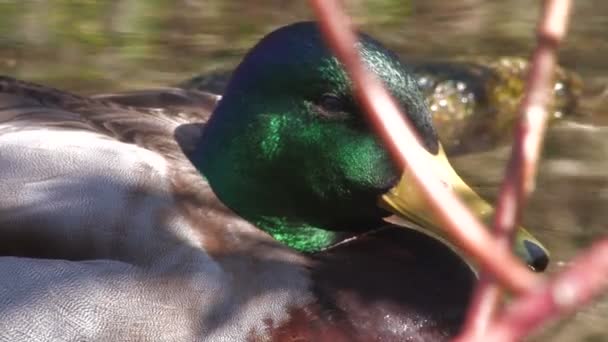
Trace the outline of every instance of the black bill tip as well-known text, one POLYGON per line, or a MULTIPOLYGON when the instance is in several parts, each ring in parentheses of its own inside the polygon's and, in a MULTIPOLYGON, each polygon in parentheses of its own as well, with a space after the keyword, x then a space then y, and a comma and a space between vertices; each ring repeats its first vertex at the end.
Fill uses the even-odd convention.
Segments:
POLYGON ((532 241, 524 240, 524 246, 527 252, 529 260, 527 260, 529 266, 536 272, 543 272, 547 267, 549 263, 549 257, 546 251, 538 245, 532 241))

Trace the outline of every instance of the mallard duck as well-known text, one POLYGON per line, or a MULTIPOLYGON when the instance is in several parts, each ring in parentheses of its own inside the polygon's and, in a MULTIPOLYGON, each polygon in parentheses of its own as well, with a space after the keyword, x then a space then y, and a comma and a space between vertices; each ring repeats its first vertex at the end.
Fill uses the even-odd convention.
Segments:
MULTIPOLYGON (((192 90, 165 89, 118 96, 86 97, 6 77, 0 78, 0 239, 0 340, 263 341, 442 340, 457 332, 475 278, 468 266, 445 245, 416 231, 399 229, 383 223, 390 209, 426 227, 437 225, 426 211, 403 214, 423 207, 397 197, 402 170, 393 164, 378 137, 374 135, 355 99, 346 73, 324 44, 314 23, 306 22, 283 27, 264 37, 243 59, 222 97, 192 90)), ((441 149, 426 106, 414 79, 393 53, 363 33, 358 47, 367 65, 382 80, 408 114, 426 149, 441 159, 441 149)), ((531 264, 543 269, 548 259, 543 246, 524 232, 516 250, 531 264)))

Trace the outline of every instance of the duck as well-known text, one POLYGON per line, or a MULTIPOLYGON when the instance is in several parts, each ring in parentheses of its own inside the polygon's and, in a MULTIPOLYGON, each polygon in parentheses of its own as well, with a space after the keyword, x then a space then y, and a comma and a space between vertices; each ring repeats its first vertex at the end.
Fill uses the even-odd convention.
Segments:
MULTIPOLYGON (((315 22, 301 22, 278 28, 261 39, 244 57, 222 96, 192 89, 163 88, 126 93, 86 96, 5 76, 0 79, 0 224, 0 340, 259 341, 441 341, 457 334, 477 276, 451 246, 435 238, 440 225, 412 191, 403 199, 404 170, 392 161, 355 98, 348 74, 326 46, 315 22), (403 229, 385 219, 395 213, 420 229, 403 229)), ((416 130, 425 149, 449 169, 426 104, 411 71, 392 52, 370 36, 360 32, 357 47, 367 67, 384 82, 416 130)), ((536 271, 546 268, 549 252, 529 233, 520 227, 513 249, 536 271)), ((463 196, 479 213, 488 214, 488 206, 450 169, 447 173, 463 196)))

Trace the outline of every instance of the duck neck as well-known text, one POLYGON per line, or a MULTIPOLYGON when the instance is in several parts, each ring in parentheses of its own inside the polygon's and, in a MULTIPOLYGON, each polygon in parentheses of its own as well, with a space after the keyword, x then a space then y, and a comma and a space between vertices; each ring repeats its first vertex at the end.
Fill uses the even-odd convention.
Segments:
POLYGON ((269 217, 244 217, 269 234, 278 241, 290 247, 302 252, 313 253, 326 249, 338 241, 341 234, 324 228, 303 223, 299 223, 291 222, 285 218, 268 216, 269 217))

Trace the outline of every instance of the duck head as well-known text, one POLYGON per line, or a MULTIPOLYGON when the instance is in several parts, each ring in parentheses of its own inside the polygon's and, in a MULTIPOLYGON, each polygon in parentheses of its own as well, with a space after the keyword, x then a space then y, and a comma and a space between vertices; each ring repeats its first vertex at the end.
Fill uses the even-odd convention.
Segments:
MULTIPOLYGON (((291 247, 308 252, 318 251, 335 243, 341 232, 375 228, 391 211, 429 230, 437 231, 438 224, 409 180, 405 171, 392 161, 380 138, 375 134, 362 108, 355 97, 352 84, 343 67, 326 46, 315 23, 305 22, 283 27, 264 37, 246 56, 235 72, 219 104, 207 124, 192 159, 221 201, 237 213, 291 247)), ((458 177, 443 154, 428 108, 411 72, 393 53, 365 34, 360 34, 357 47, 366 66, 382 81, 401 107, 416 130, 425 149, 436 158, 439 172, 480 215, 489 215, 492 209, 458 177)), ((516 243, 516 250, 528 264, 538 269, 544 269, 548 260, 546 248, 521 228, 516 243)))

